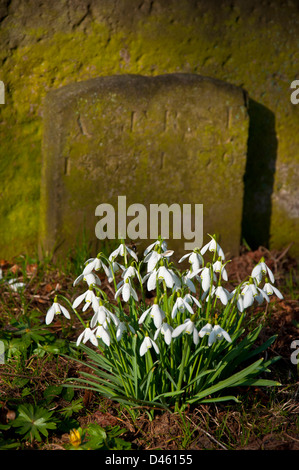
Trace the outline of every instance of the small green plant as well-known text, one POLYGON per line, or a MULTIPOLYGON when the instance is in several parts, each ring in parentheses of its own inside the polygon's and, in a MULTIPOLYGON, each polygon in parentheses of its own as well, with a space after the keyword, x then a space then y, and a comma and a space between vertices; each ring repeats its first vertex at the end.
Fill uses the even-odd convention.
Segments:
POLYGON ((66 449, 87 450, 127 450, 131 449, 131 443, 120 438, 119 436, 126 432, 118 426, 109 427, 103 428, 95 423, 91 423, 84 428, 80 427, 71 431, 69 435, 70 437, 70 443, 66 445, 66 449))
POLYGON ((53 413, 48 411, 44 407, 35 406, 31 404, 23 404, 18 406, 16 419, 12 422, 12 426, 16 428, 16 432, 21 435, 24 440, 28 440, 33 441, 35 438, 38 442, 42 440, 41 435, 48 437, 48 430, 52 430, 56 429, 56 423, 52 416, 53 413))
MULTIPOLYGON (((92 389, 104 396, 121 403, 132 413, 140 407, 144 406, 153 410, 157 408, 179 411, 192 404, 232 400, 238 401, 238 397, 229 392, 230 388, 244 386, 272 386, 280 383, 266 378, 269 368, 278 358, 266 360, 262 354, 274 341, 276 336, 269 338, 264 344, 254 347, 262 327, 260 325, 245 329, 251 321, 247 314, 254 303, 269 302, 272 294, 283 297, 274 284, 274 276, 262 258, 249 276, 231 292, 223 285, 228 279, 224 253, 214 236, 211 240, 201 249, 195 249, 181 258, 179 263, 189 262, 189 268, 182 271, 170 260, 174 252, 167 249, 165 241, 160 238, 146 249, 143 259, 139 261, 136 253, 123 242, 108 257, 102 253, 86 261, 83 271, 74 282, 74 286, 85 280, 88 289, 71 303, 65 296, 60 296, 79 318, 82 328, 76 343, 85 353, 90 372, 80 372, 82 378, 72 381, 72 386, 92 389), (114 287, 114 302, 109 299, 107 294, 101 287, 101 282, 96 272, 103 269, 109 281, 114 287), (90 321, 85 322, 78 310, 92 311, 90 321), (153 294, 153 301, 147 302, 147 293, 153 294), (85 345, 89 341, 92 347, 85 345)), ((69 318, 70 314, 56 296, 53 304, 46 314, 46 323, 50 324, 57 315, 69 318)))

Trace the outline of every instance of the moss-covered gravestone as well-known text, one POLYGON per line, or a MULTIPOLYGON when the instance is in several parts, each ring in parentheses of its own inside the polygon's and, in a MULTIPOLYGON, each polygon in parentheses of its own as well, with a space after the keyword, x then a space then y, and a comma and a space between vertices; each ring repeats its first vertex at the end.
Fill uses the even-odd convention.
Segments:
MULTIPOLYGON (((102 77, 62 87, 47 94, 44 107, 44 128, 40 240, 40 244, 44 250, 51 250, 56 246, 72 248, 85 227, 90 241, 96 241, 99 234, 96 230, 97 223, 103 220, 105 206, 115 209, 115 236, 119 235, 119 223, 124 231, 132 221, 127 238, 132 234, 132 223, 136 234, 140 235, 143 247, 155 238, 154 227, 160 232, 163 224, 167 226, 166 215, 169 215, 169 245, 181 251, 191 248, 193 239, 197 246, 206 241, 206 233, 218 233, 224 249, 232 254, 237 254, 240 241, 243 197, 243 177, 245 169, 248 131, 248 118, 246 104, 246 95, 242 89, 223 82, 193 74, 167 74, 153 77, 130 75, 102 77), (155 224, 151 210, 157 214, 163 203, 162 220, 155 224), (186 217, 183 226, 178 227, 178 217, 186 217), (200 227, 200 207, 203 208, 203 227, 200 227), (172 216, 175 212, 176 222, 172 224, 172 216), (148 218, 144 223, 144 209, 148 218), (205 235, 202 241, 200 231, 205 235)), ((111 212, 109 222, 111 230, 111 212)))

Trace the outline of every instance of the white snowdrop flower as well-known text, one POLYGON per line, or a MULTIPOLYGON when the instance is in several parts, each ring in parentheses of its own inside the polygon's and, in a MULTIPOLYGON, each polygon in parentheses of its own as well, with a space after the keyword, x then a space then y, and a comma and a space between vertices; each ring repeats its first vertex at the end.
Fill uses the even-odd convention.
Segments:
POLYGON ((146 335, 140 347, 139 353, 142 357, 149 349, 153 347, 156 353, 159 354, 159 349, 157 345, 154 340, 147 336, 146 335))
POLYGON ((17 292, 25 288, 26 284, 22 282, 18 282, 18 280, 16 279, 11 279, 7 281, 8 286, 9 284, 10 289, 14 291, 15 292, 17 292))
POLYGON ((166 284, 167 287, 172 288, 175 283, 175 279, 173 271, 169 269, 164 266, 160 266, 157 271, 157 276, 158 280, 164 280, 166 284))
POLYGON ((122 278, 126 281, 126 279, 131 278, 136 276, 141 283, 142 281, 141 277, 140 275, 136 268, 132 266, 129 266, 128 268, 124 270, 122 274, 122 278))
POLYGON ((171 343, 172 337, 173 328, 168 324, 169 323, 163 322, 161 326, 158 328, 157 328, 154 336, 154 340, 156 340, 159 334, 162 334, 167 345, 168 345, 171 343))
POLYGON ((162 253, 158 253, 157 251, 152 251, 145 257, 144 261, 147 265, 147 272, 152 272, 155 268, 158 262, 164 257, 169 257, 175 252, 172 250, 168 250, 162 253))
POLYGON ((189 302, 190 302, 189 296, 186 300, 187 294, 184 298, 180 296, 178 297, 177 298, 173 306, 172 312, 171 315, 174 319, 178 312, 183 312, 186 310, 190 311, 189 312, 189 313, 194 314, 193 310, 189 302))
POLYGON ((243 308, 245 309, 249 307, 254 303, 254 299, 258 294, 258 293, 255 286, 252 284, 248 284, 242 289, 243 303, 243 308))
POLYGON ((226 339, 226 341, 230 342, 232 341, 229 335, 225 330, 220 327, 220 325, 215 325, 213 328, 213 329, 209 336, 208 343, 209 347, 212 344, 217 340, 221 340, 222 338, 226 339))
POLYGON ((210 331, 211 333, 213 327, 212 326, 210 323, 207 323, 204 327, 203 326, 199 332, 199 337, 202 338, 206 335, 204 334, 210 334, 210 331))
POLYGON ((201 254, 195 251, 190 252, 192 253, 188 253, 181 257, 178 263, 180 263, 187 259, 191 265, 193 273, 195 271, 197 271, 202 267, 203 263, 203 258, 201 254))
POLYGON ((215 293, 216 297, 220 299, 223 305, 227 305, 229 298, 229 294, 227 290, 221 286, 217 286, 215 290, 215 293))
POLYGON ((181 333, 186 333, 190 335, 192 334, 193 336, 193 340, 194 344, 198 344, 199 340, 199 334, 196 327, 195 326, 194 322, 190 319, 186 319, 183 324, 180 325, 175 328, 172 333, 172 338, 178 337, 181 333))
POLYGON ((241 294, 243 297, 243 308, 245 309, 253 305, 255 299, 258 303, 261 303, 265 299, 268 303, 270 301, 269 298, 265 292, 253 283, 246 283, 244 287, 241 292, 241 294))
POLYGON ((127 302, 131 296, 137 301, 138 301, 138 297, 136 292, 134 288, 131 285, 129 279, 127 279, 118 289, 115 295, 115 299, 117 299, 120 295, 121 294, 124 301, 127 302))
POLYGON ((259 284, 261 281, 263 275, 268 276, 269 276, 270 280, 272 284, 276 281, 275 280, 273 273, 264 261, 260 261, 253 269, 251 275, 252 278, 256 279, 257 283, 259 284))
POLYGON ((231 297, 232 299, 235 295, 237 293, 236 297, 235 297, 234 301, 235 300, 237 307, 239 311, 239 312, 243 312, 244 308, 243 299, 243 297, 240 291, 237 292, 237 291, 237 289, 234 289, 231 293, 231 297))
POLYGON ((225 267, 222 263, 221 260, 217 260, 213 265, 213 271, 220 274, 222 278, 226 281, 228 280, 228 277, 227 272, 225 267))
POLYGON ((184 298, 185 301, 191 304, 194 303, 196 304, 198 308, 201 308, 201 304, 198 300, 198 299, 194 297, 194 296, 189 293, 185 295, 184 298))
POLYGON ((195 294, 196 293, 196 289, 194 284, 191 280, 190 278, 191 272, 189 271, 185 274, 187 275, 183 275, 181 279, 183 285, 187 286, 189 290, 195 294))
POLYGON ((125 267, 119 263, 115 261, 110 261, 111 266, 109 268, 108 281, 109 283, 113 281, 113 276, 112 271, 114 274, 116 273, 120 270, 125 271, 125 267))
POLYGON ((108 346, 110 346, 110 337, 109 332, 105 329, 103 325, 100 325, 96 327, 94 331, 95 333, 96 338, 98 338, 102 339, 104 343, 108 346))
POLYGON ((119 255, 124 257, 125 255, 125 249, 127 253, 129 253, 138 263, 138 258, 135 252, 131 249, 122 243, 123 244, 120 244, 118 248, 112 252, 109 256, 109 260, 112 261, 119 255))
POLYGON ((156 246, 160 246, 161 248, 164 252, 167 251, 167 242, 163 240, 158 240, 148 246, 145 250, 144 252, 144 256, 145 256, 156 246))
POLYGON ((173 270, 174 269, 168 268, 168 270, 172 277, 173 281, 173 288, 177 290, 180 289, 181 289, 182 285, 180 278, 177 275, 173 270))
POLYGON ((102 325, 106 323, 105 322, 112 320, 116 327, 119 323, 119 321, 115 314, 114 314, 107 309, 104 305, 99 305, 92 318, 90 324, 91 328, 95 327, 98 323, 102 325))
POLYGON ((155 289, 157 280, 161 283, 164 279, 166 286, 169 288, 173 288, 174 286, 177 288, 181 287, 181 284, 179 279, 173 271, 173 270, 169 269, 164 266, 160 266, 158 269, 154 268, 154 270, 150 273, 148 273, 144 276, 143 281, 144 283, 147 279, 147 290, 150 291, 155 289))
POLYGON ((223 338, 230 342, 232 341, 229 334, 223 329, 219 325, 215 325, 214 327, 209 323, 207 323, 199 332, 199 337, 203 338, 207 333, 209 336, 208 342, 208 346, 211 346, 216 340, 220 340, 223 338))
POLYGON ((107 276, 109 276, 109 269, 102 260, 98 257, 94 258, 91 258, 85 262, 85 267, 82 274, 85 275, 90 274, 93 270, 98 271, 99 271, 102 267, 107 276))
POLYGON ((147 290, 150 291, 156 288, 156 283, 157 271, 155 268, 153 271, 148 273, 143 277, 142 282, 142 283, 146 283, 144 282, 147 281, 147 290))
POLYGON ((55 315, 61 314, 61 313, 68 319, 70 319, 70 315, 67 309, 63 306, 57 302, 57 299, 56 296, 52 305, 48 310, 46 315, 45 322, 48 326, 53 320, 55 315))
POLYGON ((95 295, 91 287, 89 287, 89 289, 84 293, 78 296, 73 303, 72 306, 75 310, 84 300, 85 302, 85 304, 82 310, 83 311, 87 310, 87 309, 92 303, 95 299, 96 296, 95 295))
POLYGON ((153 271, 161 258, 160 254, 156 251, 152 251, 145 257, 144 261, 147 265, 147 271, 148 273, 153 271))
POLYGON ((79 336, 76 342, 77 347, 82 341, 84 344, 89 340, 95 346, 99 345, 96 337, 93 331, 88 327, 83 330, 83 331, 79 336))
MULTIPOLYGON (((212 279, 211 269, 208 267, 203 267, 205 268, 201 268, 197 274, 201 273, 200 274, 201 285, 204 292, 206 292, 210 289, 211 285, 212 279)), ((213 280, 216 280, 215 276, 213 272, 213 280)))
POLYGON ((77 277, 73 283, 73 286, 76 286, 81 280, 85 281, 88 285, 89 286, 97 285, 101 285, 101 281, 99 277, 95 274, 92 273, 84 275, 83 273, 77 277))
POLYGON ((197 271, 193 272, 191 272, 189 276, 191 279, 195 277, 200 281, 203 291, 205 292, 209 290, 212 282, 217 282, 217 278, 212 266, 208 263, 205 267, 201 268, 197 271))
POLYGON ((280 299, 282 299, 284 298, 280 291, 274 286, 272 285, 268 282, 266 282, 262 290, 269 296, 270 296, 274 294, 280 299))
POLYGON ((139 319, 138 323, 141 324, 143 323, 148 314, 153 318, 154 323, 156 327, 157 328, 161 327, 163 321, 165 317, 165 315, 164 311, 160 308, 158 304, 154 303, 152 306, 143 312, 139 319))
POLYGON ((217 286, 216 288, 213 284, 211 291, 208 296, 208 291, 204 292, 202 299, 206 298, 206 302, 208 302, 209 298, 215 296, 221 301, 223 305, 227 305, 228 301, 232 298, 232 294, 226 289, 221 286, 217 286))
POLYGON ((211 241, 206 244, 200 251, 200 252, 203 256, 206 252, 208 250, 211 252, 216 252, 221 259, 224 260, 225 260, 225 256, 223 250, 213 237, 210 238, 212 238, 211 241))

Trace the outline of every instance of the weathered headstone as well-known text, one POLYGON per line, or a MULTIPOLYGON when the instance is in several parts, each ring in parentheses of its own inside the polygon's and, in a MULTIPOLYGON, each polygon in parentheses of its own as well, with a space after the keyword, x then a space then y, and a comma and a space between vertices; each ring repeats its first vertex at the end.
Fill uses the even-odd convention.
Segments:
MULTIPOLYGON (((168 74, 152 77, 129 75, 102 77, 66 86, 49 92, 45 99, 44 112, 43 168, 42 172, 40 244, 44 250, 53 249, 55 245, 71 249, 79 232, 85 227, 90 239, 96 241, 95 227, 100 218, 95 215, 96 207, 104 203, 111 204, 115 209, 117 218, 119 196, 125 196, 127 207, 133 204, 141 204, 148 208, 153 204, 180 205, 189 204, 193 212, 195 205, 203 204, 203 233, 220 233, 222 247, 232 255, 237 253, 240 241, 243 197, 243 177, 245 169, 248 131, 248 118, 246 104, 246 93, 241 88, 216 80, 192 74, 168 74)), ((176 249, 184 250, 184 237, 180 240, 171 240, 168 244, 176 249)), ((143 246, 151 241, 150 233, 143 246)))

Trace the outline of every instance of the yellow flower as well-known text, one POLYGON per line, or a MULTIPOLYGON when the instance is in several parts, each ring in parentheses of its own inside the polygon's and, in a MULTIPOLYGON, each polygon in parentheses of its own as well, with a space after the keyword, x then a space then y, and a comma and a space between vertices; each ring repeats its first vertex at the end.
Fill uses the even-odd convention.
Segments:
POLYGON ((78 447, 81 443, 81 437, 80 433, 78 429, 74 429, 70 431, 70 435, 69 436, 70 442, 74 447, 78 447))

